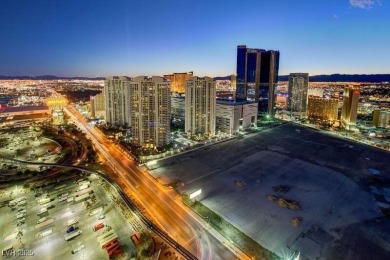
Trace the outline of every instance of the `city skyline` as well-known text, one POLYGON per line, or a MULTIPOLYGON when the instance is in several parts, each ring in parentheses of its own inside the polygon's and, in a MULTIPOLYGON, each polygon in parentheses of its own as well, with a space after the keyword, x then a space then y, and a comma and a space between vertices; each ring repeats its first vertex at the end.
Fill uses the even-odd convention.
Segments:
POLYGON ((144 3, 138 1, 108 2, 100 0, 95 2, 71 3, 64 1, 38 1, 34 2, 16 1, 3 3, 0 13, 0 22, 5 25, 0 29, 0 33, 7 37, 0 44, 0 75, 16 76, 21 75, 35 76, 40 75, 103 77, 111 75, 162 75, 177 72, 194 71, 194 75, 217 76, 226 76, 235 72, 236 46, 243 44, 257 48, 277 50, 281 52, 279 75, 287 75, 294 72, 306 72, 312 75, 337 73, 354 74, 373 74, 388 73, 390 50, 386 47, 390 39, 387 33, 390 23, 387 18, 390 10, 389 2, 371 0, 317 1, 308 5, 304 2, 279 1, 278 3, 267 1, 249 1, 244 5, 229 1, 209 3, 204 1, 184 3, 180 1, 161 2, 155 1, 144 3))

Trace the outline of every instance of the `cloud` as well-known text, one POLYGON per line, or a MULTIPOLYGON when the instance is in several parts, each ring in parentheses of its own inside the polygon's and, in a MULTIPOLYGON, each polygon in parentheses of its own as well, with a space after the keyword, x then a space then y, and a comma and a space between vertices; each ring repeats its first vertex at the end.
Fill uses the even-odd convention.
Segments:
POLYGON ((337 16, 339 15, 333 14, 333 18, 337 19, 339 17, 337 16))
POLYGON ((377 5, 381 5, 381 1, 379 0, 349 0, 351 6, 358 8, 365 9, 370 9, 372 6, 377 5))

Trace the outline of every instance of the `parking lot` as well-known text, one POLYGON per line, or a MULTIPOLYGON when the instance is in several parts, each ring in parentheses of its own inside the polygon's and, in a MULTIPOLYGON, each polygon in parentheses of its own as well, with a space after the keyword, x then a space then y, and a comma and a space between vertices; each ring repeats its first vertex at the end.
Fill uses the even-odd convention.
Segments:
POLYGON ((241 230, 260 244, 283 258, 289 258, 292 251, 298 251, 304 257, 311 259, 344 259, 348 255, 353 259, 384 259, 390 257, 389 251, 390 223, 385 216, 385 210, 390 208, 390 193, 388 186, 390 179, 390 153, 372 147, 327 135, 318 131, 289 124, 286 124, 257 133, 246 135, 242 140, 236 139, 157 162, 150 174, 166 184, 177 185, 178 191, 189 194, 200 189, 202 193, 195 198, 241 230), (366 241, 362 246, 359 241, 366 241))
POLYGON ((119 207, 120 203, 113 203, 117 198, 112 197, 110 187, 98 177, 93 175, 88 177, 75 175, 74 177, 43 188, 25 189, 15 186, 10 186, 2 190, 0 209, 1 220, 0 225, 0 247, 1 251, 9 249, 7 255, 3 253, 3 258, 8 259, 62 259, 107 259, 107 252, 101 246, 98 236, 102 236, 103 232, 115 233, 123 252, 122 259, 129 259, 129 255, 136 250, 130 238, 134 231, 133 226, 140 224, 133 214, 119 207), (93 227, 102 222, 106 227, 98 226, 102 230, 93 231, 93 227), (76 233, 81 233, 66 241, 66 236, 69 237, 76 233), (74 183, 78 180, 85 184, 74 183))

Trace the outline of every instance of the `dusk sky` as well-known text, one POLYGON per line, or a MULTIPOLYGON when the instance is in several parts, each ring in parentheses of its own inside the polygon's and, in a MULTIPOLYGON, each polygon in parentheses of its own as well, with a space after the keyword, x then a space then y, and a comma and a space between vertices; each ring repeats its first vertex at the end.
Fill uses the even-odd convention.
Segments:
POLYGON ((312 75, 337 73, 358 74, 390 73, 390 0, 384 0, 258 0, 238 1, 226 0, 222 1, 202 0, 191 1, 179 0, 131 0, 127 1, 81 0, 1 0, 0 5, 0 75, 25 75, 90 76, 126 75, 130 76, 145 75, 159 75, 176 72, 194 71, 195 76, 225 76, 236 72, 236 46, 242 44, 252 48, 280 50, 280 76, 293 72, 307 72, 312 75))

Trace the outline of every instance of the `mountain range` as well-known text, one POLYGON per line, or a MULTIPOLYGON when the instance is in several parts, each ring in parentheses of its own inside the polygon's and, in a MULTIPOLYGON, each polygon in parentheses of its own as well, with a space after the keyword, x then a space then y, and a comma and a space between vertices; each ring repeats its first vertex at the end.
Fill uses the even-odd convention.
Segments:
MULTIPOLYGON (((329 75, 319 75, 309 76, 309 81, 312 82, 374 82, 372 83, 381 82, 390 82, 390 74, 333 74, 329 75)), ((29 80, 27 79, 34 80, 61 80, 59 79, 68 80, 104 80, 106 77, 96 77, 92 78, 88 77, 59 77, 51 75, 33 76, 10 76, 0 75, 0 80, 10 80, 14 79, 29 80)), ((288 81, 288 75, 280 75, 278 78, 279 81, 288 81)), ((230 75, 223 77, 214 77, 215 80, 230 80, 230 75)))
MULTIPOLYGON (((329 75, 319 75, 309 76, 309 81, 312 82, 370 82, 374 83, 379 82, 390 82, 390 74, 333 74, 329 75)), ((288 81, 289 76, 288 75, 278 76, 278 81, 288 81)))

